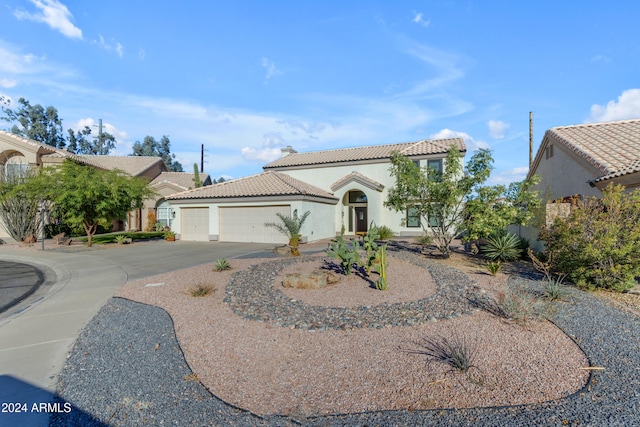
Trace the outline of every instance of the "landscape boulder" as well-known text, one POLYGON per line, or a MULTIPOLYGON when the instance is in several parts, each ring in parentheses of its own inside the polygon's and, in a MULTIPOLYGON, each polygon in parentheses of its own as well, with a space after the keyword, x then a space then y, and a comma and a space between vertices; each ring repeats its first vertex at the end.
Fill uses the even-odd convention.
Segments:
POLYGON ((307 289, 320 289, 326 287, 326 286, 335 284, 339 282, 339 277, 332 272, 323 270, 315 270, 309 273, 293 273, 285 275, 282 283, 284 287, 288 288, 307 289))

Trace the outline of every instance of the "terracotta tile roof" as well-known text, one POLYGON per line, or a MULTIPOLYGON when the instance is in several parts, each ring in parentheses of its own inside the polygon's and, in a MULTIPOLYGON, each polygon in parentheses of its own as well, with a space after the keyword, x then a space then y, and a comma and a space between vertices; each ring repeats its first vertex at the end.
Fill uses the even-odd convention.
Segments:
POLYGON ((61 157, 68 158, 70 157, 75 158, 75 155, 63 149, 59 149, 49 145, 39 143, 39 142, 8 132, 0 130, 0 135, 14 139, 19 142, 29 145, 37 149, 36 151, 46 152, 46 155, 51 155, 55 157, 61 157))
POLYGON ((337 199, 330 193, 307 183, 296 179, 286 174, 271 171, 267 171, 262 173, 190 190, 168 196, 166 199, 171 200, 193 199, 250 197, 273 196, 302 195, 313 196, 337 201, 337 199))
POLYGON ((358 182, 370 188, 378 191, 382 191, 384 189, 384 185, 379 182, 367 177, 364 175, 356 171, 354 171, 349 174, 341 178, 332 184, 330 188, 335 191, 347 184, 353 181, 358 182))
MULTIPOLYGON (((187 190, 191 188, 195 188, 194 177, 194 173, 178 172, 163 172, 150 182, 152 186, 161 184, 162 183, 169 183, 187 190)), ((204 173, 199 173, 200 181, 205 182, 209 176, 208 174, 204 173)))
POLYGON ((116 168, 120 169, 131 175, 136 176, 143 172, 158 161, 162 162, 162 159, 158 157, 132 156, 118 156, 78 155, 70 152, 64 149, 60 149, 26 138, 4 131, 0 130, 0 134, 14 139, 24 144, 30 145, 42 153, 42 157, 52 157, 73 159, 82 163, 99 168, 108 170, 116 168))
POLYGON ((452 139, 430 140, 423 140, 415 142, 349 148, 303 153, 292 153, 270 163, 263 167, 265 170, 285 167, 347 162, 390 158, 393 152, 398 151, 408 156, 412 156, 447 153, 452 145, 463 151, 467 151, 464 141, 460 138, 450 138, 452 139))
POLYGON ((162 159, 159 157, 145 156, 122 156, 100 155, 75 155, 82 162, 103 169, 109 170, 117 168, 133 176, 137 176, 158 162, 163 163, 162 159))
MULTIPOLYGON (((611 122, 586 124, 553 128, 546 132, 579 156, 586 160, 604 174, 595 181, 599 181, 640 171, 640 119, 611 122)), ((539 151, 538 156, 542 155, 539 151)))

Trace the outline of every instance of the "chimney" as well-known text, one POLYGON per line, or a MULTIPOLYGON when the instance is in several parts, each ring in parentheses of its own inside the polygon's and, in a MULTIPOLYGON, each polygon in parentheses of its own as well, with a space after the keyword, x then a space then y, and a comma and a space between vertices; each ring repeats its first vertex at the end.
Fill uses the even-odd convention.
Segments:
POLYGON ((290 154, 296 153, 298 152, 294 149, 289 145, 281 149, 282 155, 282 157, 285 157, 290 154))

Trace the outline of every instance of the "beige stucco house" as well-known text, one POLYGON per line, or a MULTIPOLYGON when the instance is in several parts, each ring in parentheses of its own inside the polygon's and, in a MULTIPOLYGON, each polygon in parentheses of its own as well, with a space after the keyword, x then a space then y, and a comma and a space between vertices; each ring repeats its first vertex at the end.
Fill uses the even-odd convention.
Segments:
POLYGON ((602 197, 601 190, 611 183, 621 184, 630 189, 640 187, 640 119, 601 123, 594 123, 552 128, 546 132, 527 176, 539 175, 541 180, 537 188, 549 200, 578 195, 584 197, 589 196, 602 197))
MULTIPOLYGON (((602 190, 611 183, 620 184, 631 190, 640 187, 640 119, 598 123, 593 123, 552 128, 546 132, 527 176, 539 175, 540 183, 532 189, 540 191, 544 203, 563 199, 567 200, 573 197, 602 197, 602 190)), ((545 222, 550 224, 555 216, 569 214, 569 204, 546 203, 545 222)), ((528 239, 534 248, 542 250, 542 243, 537 240, 539 229, 534 227, 519 227, 515 232, 528 239)))
MULTIPOLYGON (((165 164, 159 157, 78 155, 0 130, 0 165, 6 174, 14 170, 25 170, 61 164, 65 159, 72 159, 91 166, 105 170, 117 168, 133 176, 144 177, 150 180, 153 189, 158 193, 158 197, 154 199, 145 201, 144 208, 130 212, 126 221, 114 223, 114 230, 144 230, 147 226, 147 211, 159 209, 158 213, 167 217, 169 223, 171 212, 163 197, 194 187, 193 174, 189 173, 168 172, 165 164)), ((211 183, 209 176, 201 173, 201 179, 206 186, 211 183)), ((5 240, 9 237, 4 228, 0 226, 0 237, 5 240)))
POLYGON ((298 153, 290 147, 282 149, 283 157, 263 167, 263 173, 170 195, 166 198, 175 210, 176 218, 172 226, 182 240, 212 240, 244 242, 286 243, 286 238, 264 224, 268 222, 278 222, 277 213, 289 216, 312 211, 302 229, 303 242, 336 237, 343 228, 346 235, 365 232, 371 223, 388 226, 398 235, 421 235, 423 230, 418 218, 410 212, 395 212, 382 206, 396 180, 390 175, 390 158, 395 151, 404 154, 420 165, 439 169, 446 168, 444 161, 449 150, 453 145, 464 155, 466 147, 462 138, 447 139, 350 148, 302 153, 298 153))

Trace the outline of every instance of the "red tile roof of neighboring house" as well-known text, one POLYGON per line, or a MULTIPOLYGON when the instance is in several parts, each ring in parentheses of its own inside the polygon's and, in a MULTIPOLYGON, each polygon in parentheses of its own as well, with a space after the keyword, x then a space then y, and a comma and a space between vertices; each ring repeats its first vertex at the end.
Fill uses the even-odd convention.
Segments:
MULTIPOLYGON (((163 160, 159 157, 147 156, 122 156, 100 155, 72 155, 83 163, 107 170, 118 169, 123 171, 132 176, 138 176, 154 165, 160 163, 164 164, 163 160)), ((161 165, 161 168, 166 169, 166 166, 161 165)))
POLYGON ((137 176, 155 164, 163 160, 158 157, 136 156, 86 155, 80 155, 72 153, 66 150, 53 147, 24 137, 0 130, 0 134, 10 137, 24 144, 30 145, 42 153, 43 158, 50 157, 72 159, 85 164, 102 169, 110 170, 117 168, 133 176, 137 176))
POLYGON ((448 152, 452 145, 456 147, 461 151, 465 153, 466 149, 464 141, 460 138, 450 138, 452 139, 430 140, 424 140, 413 142, 373 146, 358 147, 302 153, 292 153, 270 163, 263 167, 265 170, 298 166, 361 161, 390 158, 394 152, 399 152, 408 156, 413 156, 433 154, 440 154, 448 152))
MULTIPOLYGON (((640 119, 613 122, 593 123, 560 127, 554 127, 546 132, 543 143, 551 137, 555 139, 571 150, 578 156, 584 159, 604 174, 595 180, 600 181, 640 171, 640 119)), ((539 149, 532 169, 535 169, 543 154, 539 149)))
POLYGON ((167 200, 199 199, 214 198, 219 199, 224 198, 301 195, 318 197, 338 201, 333 195, 319 188, 285 174, 271 171, 267 171, 262 173, 228 181, 175 194, 166 197, 167 200))
MULTIPOLYGON (((180 172, 163 172, 150 182, 152 186, 161 184, 162 183, 169 183, 187 190, 191 188, 195 188, 194 177, 194 173, 180 172)), ((207 173, 200 173, 199 177, 202 182, 205 182, 209 176, 207 173)))

